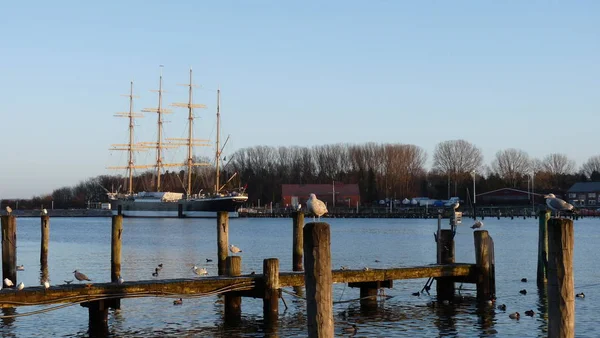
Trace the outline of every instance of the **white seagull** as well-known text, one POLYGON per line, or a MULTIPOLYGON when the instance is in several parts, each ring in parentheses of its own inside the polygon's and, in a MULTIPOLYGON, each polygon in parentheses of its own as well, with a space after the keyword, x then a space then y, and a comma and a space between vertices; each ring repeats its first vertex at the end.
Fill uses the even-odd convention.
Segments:
POLYGON ((477 229, 482 228, 484 224, 483 223, 482 221, 478 220, 477 219, 471 227, 473 229, 477 229))
POLYGON ((313 222, 314 220, 314 216, 316 216, 320 219, 321 216, 327 213, 328 213, 327 207, 326 207, 325 203, 318 199, 314 193, 311 193, 307 202, 307 210, 312 213, 313 213, 313 222))
POLYGON ((12 207, 11 209, 10 206, 6 206, 6 207, 5 209, 8 215, 11 215, 12 211, 12 207))
POLYGON ((43 285, 45 289, 48 289, 50 286, 49 281, 47 280, 45 281, 44 281, 43 285))
POLYGON ((200 268, 194 265, 192 269, 195 274, 198 275, 202 276, 203 275, 208 275, 208 272, 206 268, 200 268))
POLYGON ((546 204, 550 209, 556 211, 560 216, 560 212, 571 213, 576 213, 574 206, 561 199, 556 197, 554 194, 551 193, 544 196, 546 199, 546 204))
POLYGON ((242 250, 234 245, 232 243, 229 248, 230 251, 234 254, 242 252, 242 250))
POLYGON ((124 280, 120 275, 117 281, 118 284, 123 284, 124 282, 124 280))
POLYGON ((4 281, 4 285, 7 287, 13 287, 14 285, 14 284, 9 278, 5 278, 4 281))
POLYGON ((74 273, 74 277, 79 281, 92 281, 86 275, 82 273, 77 270, 76 270, 72 273, 74 273))
POLYGON ((24 283, 22 282, 20 282, 17 287, 17 290, 23 290, 24 286, 24 283))
POLYGON ((42 217, 43 215, 47 215, 48 213, 47 209, 44 208, 41 212, 42 217))
POLYGON ((460 205, 459 201, 457 201, 449 205, 453 210, 457 210, 460 205))

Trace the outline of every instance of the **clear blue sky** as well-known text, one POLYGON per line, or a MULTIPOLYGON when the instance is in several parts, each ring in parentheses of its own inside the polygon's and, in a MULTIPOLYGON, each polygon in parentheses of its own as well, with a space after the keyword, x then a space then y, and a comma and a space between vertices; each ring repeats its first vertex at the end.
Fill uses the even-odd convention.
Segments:
MULTIPOLYGON (((0 198, 31 197, 96 175, 110 173, 105 167, 118 164, 125 154, 108 152, 109 144, 126 142, 127 121, 111 116, 115 112, 128 110, 127 99, 118 95, 128 92, 129 80, 135 80, 136 109, 156 106, 156 96, 148 90, 157 88, 159 65, 164 65, 166 103, 185 101, 186 89, 175 84, 186 82, 188 68, 193 66, 196 82, 204 86, 195 97, 210 109, 198 111, 198 136, 214 137, 214 87, 222 86, 223 133, 232 135, 230 151, 253 145, 312 145, 342 142, 408 142, 425 148, 430 160, 436 143, 461 137, 481 147, 488 164, 498 150, 515 146, 538 158, 555 151, 566 153, 579 164, 600 151, 597 146, 600 122, 600 1, 242 1, 52 1, 12 1, 2 6, 0 67, 1 131, 0 198)), ((185 110, 177 110, 165 127, 166 136, 182 137, 185 126, 185 110)), ((139 121, 138 141, 152 140, 155 115, 139 121)), ((139 156, 142 162, 152 154, 139 156)), ((180 155, 167 155, 169 161, 180 155)))

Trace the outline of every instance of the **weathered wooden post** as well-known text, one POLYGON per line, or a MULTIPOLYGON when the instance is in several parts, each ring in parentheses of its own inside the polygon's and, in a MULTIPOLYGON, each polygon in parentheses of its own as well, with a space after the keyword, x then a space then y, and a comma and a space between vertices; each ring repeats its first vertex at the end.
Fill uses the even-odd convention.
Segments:
POLYGON ((491 299, 494 294, 495 296, 495 283, 494 250, 493 240, 489 235, 487 230, 478 230, 473 232, 474 236, 475 252, 476 264, 478 272, 477 283, 477 298, 479 302, 485 302, 491 299))
POLYGON ((278 318, 279 290, 279 261, 275 258, 271 258, 263 260, 263 273, 265 285, 264 287, 263 304, 263 316, 266 326, 271 327, 277 325, 278 318))
POLYGON ((48 215, 41 215, 41 242, 40 259, 40 263, 42 266, 47 265, 48 261, 49 242, 50 224, 50 219, 48 215))
MULTIPOLYGON (((121 250, 122 246, 123 216, 121 215, 113 215, 112 218, 112 224, 111 247, 111 282, 117 283, 121 274, 121 250)), ((120 309, 120 299, 115 299, 112 304, 114 309, 120 309)))
POLYGON ((219 211, 217 215, 217 244, 218 274, 219 276, 227 274, 226 260, 228 256, 228 236, 229 216, 228 212, 224 211, 219 211))
POLYGON ((89 316, 89 330, 90 336, 106 336, 108 332, 108 322, 107 324, 108 316, 108 302, 104 300, 100 300, 96 301, 92 301, 79 304, 83 307, 88 308, 89 316))
POLYGON ((11 280, 16 286, 17 284, 16 257, 16 243, 17 239, 16 230, 16 217, 13 215, 6 215, 1 217, 2 241, 2 262, 3 280, 7 278, 11 280))
POLYGON ((307 297, 307 316, 308 336, 312 338, 331 338, 334 334, 332 289, 332 279, 330 241, 330 226, 326 223, 316 222, 318 223, 309 223, 304 227, 303 234, 303 238, 305 277, 305 285, 307 297))
POLYGON ((304 226, 304 213, 301 211, 297 211, 292 214, 293 220, 293 271, 303 271, 303 267, 302 263, 303 259, 303 235, 302 230, 304 226))
POLYGON ((553 218, 548 221, 548 246, 549 250, 548 263, 548 337, 575 337, 575 319, 573 259, 574 236, 573 225, 573 220, 560 218, 553 218))
POLYGON ((121 275, 121 250, 122 246, 123 216, 121 215, 112 216, 112 225, 111 248, 111 282, 116 283, 121 275))
MULTIPOLYGON (((236 294, 230 293, 225 293, 224 307, 225 321, 229 323, 233 323, 241 321, 241 304, 242 300, 241 296, 236 294)), ((240 276, 241 274, 241 256, 228 256, 226 259, 226 263, 227 275, 231 277, 240 276)))
POLYGON ((547 281, 548 255, 548 225, 547 223, 550 218, 550 210, 539 210, 539 226, 538 249, 537 274, 537 283, 539 284, 548 282, 547 281))
MULTIPOLYGON (((442 229, 438 231, 437 254, 437 264, 451 264, 455 262, 455 249, 452 230, 446 229, 442 229)), ((444 277, 436 278, 436 289, 438 301, 443 300, 450 300, 454 297, 455 289, 454 281, 452 278, 444 277)))

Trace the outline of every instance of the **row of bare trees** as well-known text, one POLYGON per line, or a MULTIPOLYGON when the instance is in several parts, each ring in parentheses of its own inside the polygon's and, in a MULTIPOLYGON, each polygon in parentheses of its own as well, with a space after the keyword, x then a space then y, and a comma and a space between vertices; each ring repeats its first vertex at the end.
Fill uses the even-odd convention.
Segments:
MULTIPOLYGON (((550 154, 541 159, 531 158, 525 151, 518 149, 505 149, 497 152, 489 165, 485 165, 482 150, 470 142, 463 140, 442 141, 435 147, 430 171, 426 170, 427 154, 421 147, 410 144, 333 144, 308 147, 293 146, 289 147, 256 146, 241 149, 232 154, 229 161, 222 166, 222 183, 233 177, 225 189, 246 185, 251 203, 281 202, 281 184, 306 184, 313 183, 330 184, 334 181, 345 183, 358 183, 362 202, 369 202, 387 198, 399 198, 422 196, 441 199, 451 196, 468 197, 467 191, 471 188, 474 174, 478 193, 505 187, 511 187, 525 190, 533 187, 534 181, 536 191, 551 191, 562 194, 576 181, 600 181, 600 155, 591 157, 576 171, 574 161, 564 154, 550 154)), ((124 177, 105 175, 89 179, 74 186, 57 189, 50 195, 20 201, 24 207, 29 203, 34 207, 53 201, 56 208, 85 207, 88 202, 106 200, 107 192, 126 191, 124 177)), ((196 193, 202 190, 213 191, 215 167, 210 165, 194 168, 192 192, 196 193)), ((178 172, 166 172, 161 177, 163 191, 185 192, 186 173, 184 168, 178 172)), ((136 175, 134 191, 153 190, 155 178, 151 171, 136 175)))

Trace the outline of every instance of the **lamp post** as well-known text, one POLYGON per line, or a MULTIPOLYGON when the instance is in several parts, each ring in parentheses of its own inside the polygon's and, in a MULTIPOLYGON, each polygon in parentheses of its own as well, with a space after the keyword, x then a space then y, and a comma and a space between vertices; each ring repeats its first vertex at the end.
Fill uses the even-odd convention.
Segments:
POLYGON ((477 171, 473 170, 471 171, 471 175, 473 179, 473 219, 476 219, 476 213, 475 209, 476 201, 476 185, 475 187, 476 172, 477 171))

